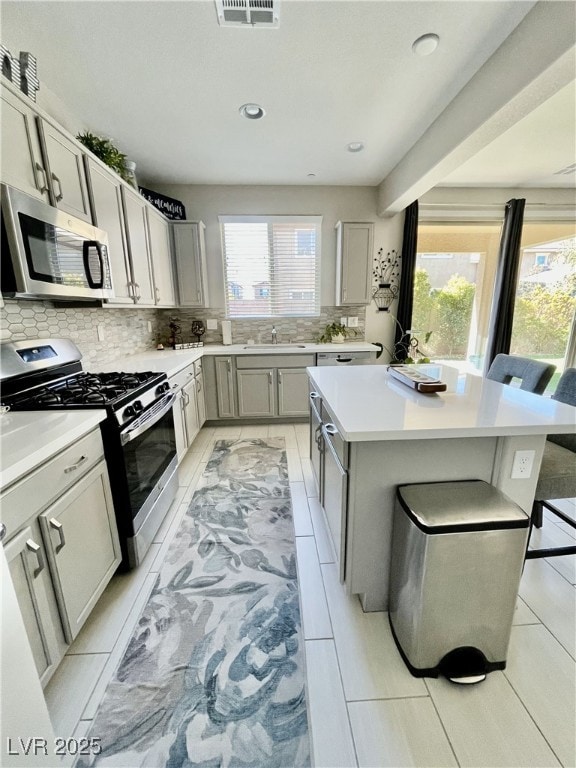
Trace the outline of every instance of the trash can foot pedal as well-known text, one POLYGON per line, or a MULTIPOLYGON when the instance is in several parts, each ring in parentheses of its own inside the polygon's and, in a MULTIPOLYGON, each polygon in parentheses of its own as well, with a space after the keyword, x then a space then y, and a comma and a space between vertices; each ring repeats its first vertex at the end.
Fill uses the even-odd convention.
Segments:
POLYGON ((458 684, 475 684, 481 682, 486 679, 486 674, 479 674, 477 675, 466 676, 460 677, 452 677, 448 678, 450 682, 458 684))

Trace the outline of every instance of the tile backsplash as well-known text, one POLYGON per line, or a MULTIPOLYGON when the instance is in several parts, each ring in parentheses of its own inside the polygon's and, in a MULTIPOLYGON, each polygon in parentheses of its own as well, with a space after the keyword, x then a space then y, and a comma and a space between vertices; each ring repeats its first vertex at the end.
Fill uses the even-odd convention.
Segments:
MULTIPOLYGON (((239 319, 232 319, 232 343, 245 343, 252 339, 256 343, 269 343, 272 339, 271 332, 273 326, 276 330, 278 343, 291 341, 306 342, 315 341, 322 333, 326 325, 335 322, 340 322, 340 317, 358 317, 356 340, 363 340, 365 335, 365 305, 341 307, 322 307, 320 316, 314 317, 239 319)), ((227 318, 223 310, 175 308, 159 310, 159 341, 166 344, 170 334, 168 325, 172 317, 176 318, 181 328, 183 342, 196 341, 190 330, 192 320, 201 320, 207 329, 201 340, 206 344, 222 343, 221 321, 227 318), (217 320, 219 326, 214 330, 208 330, 207 319, 217 320)))
POLYGON ((83 355, 83 365, 85 369, 96 370, 97 366, 125 356, 153 348, 156 344, 158 315, 156 309, 121 309, 93 307, 70 307, 56 306, 49 301, 5 300, 4 306, 0 308, 0 340, 20 340, 50 337, 70 339, 76 343, 83 355))
MULTIPOLYGON (((190 329, 192 320, 202 320, 206 328, 208 319, 217 320, 217 330, 207 330, 201 339, 205 343, 222 343, 221 321, 226 319, 224 311, 209 309, 196 310, 179 308, 158 310, 154 309, 111 308, 56 305, 48 301, 20 300, 5 299, 4 306, 0 307, 0 340, 20 340, 50 337, 69 338, 75 342, 83 354, 84 369, 96 370, 98 365, 153 348, 160 342, 167 344, 170 333, 168 325, 170 318, 175 317, 181 327, 183 342, 194 341, 190 329)), ((251 339, 258 343, 270 343, 272 327, 276 327, 278 343, 293 341, 306 342, 315 341, 328 323, 339 322, 341 317, 358 317, 356 340, 363 340, 365 328, 365 306, 322 307, 320 317, 242 319, 232 320, 232 343, 245 343, 251 339)))

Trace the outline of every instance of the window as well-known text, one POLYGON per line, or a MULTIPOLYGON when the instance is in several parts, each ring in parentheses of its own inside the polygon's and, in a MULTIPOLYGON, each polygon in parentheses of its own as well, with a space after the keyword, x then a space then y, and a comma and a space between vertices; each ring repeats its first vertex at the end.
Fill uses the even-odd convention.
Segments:
POLYGON ((226 292, 226 315, 231 318, 246 317, 317 316, 320 312, 320 246, 321 216, 219 216, 222 235, 226 292))

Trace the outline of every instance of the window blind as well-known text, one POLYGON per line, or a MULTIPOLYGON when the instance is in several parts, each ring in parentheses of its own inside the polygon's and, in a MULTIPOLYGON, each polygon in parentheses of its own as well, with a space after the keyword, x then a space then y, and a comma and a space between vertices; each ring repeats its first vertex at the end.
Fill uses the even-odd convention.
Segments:
POLYGON ((228 317, 255 317, 318 316, 320 312, 320 238, 322 216, 219 216, 222 233, 226 293, 226 312, 228 317))

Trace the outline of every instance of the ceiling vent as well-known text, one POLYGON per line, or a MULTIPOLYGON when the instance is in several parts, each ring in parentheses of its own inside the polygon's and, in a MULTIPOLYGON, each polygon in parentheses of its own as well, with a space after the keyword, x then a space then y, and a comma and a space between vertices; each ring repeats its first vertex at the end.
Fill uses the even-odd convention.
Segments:
POLYGON ((569 165, 564 168, 557 171, 552 175, 569 175, 575 172, 576 170, 576 163, 569 165))
POLYGON ((221 26, 245 26, 274 28, 279 26, 279 0, 216 0, 216 4, 219 22, 221 26))

